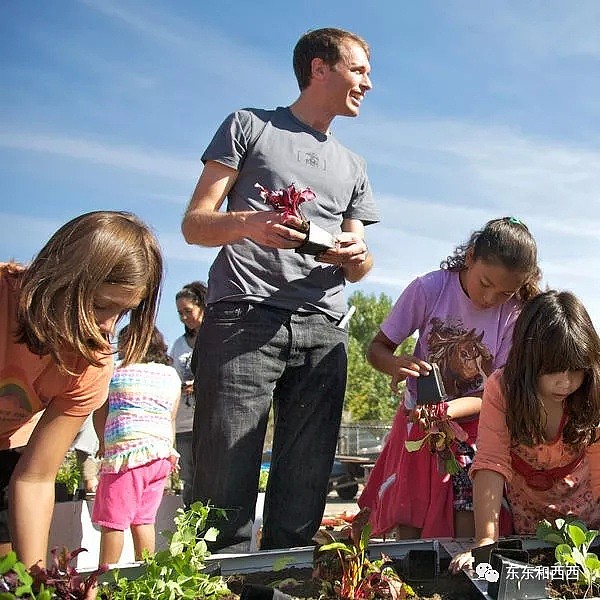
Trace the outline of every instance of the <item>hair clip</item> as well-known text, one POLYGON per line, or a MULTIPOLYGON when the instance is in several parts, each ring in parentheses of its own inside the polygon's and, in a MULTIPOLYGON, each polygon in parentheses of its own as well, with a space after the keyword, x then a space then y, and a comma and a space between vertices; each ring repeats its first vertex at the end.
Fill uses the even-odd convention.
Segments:
POLYGON ((515 217, 510 216, 512 217, 507 217, 507 219, 510 224, 521 225, 523 224, 521 220, 515 217))

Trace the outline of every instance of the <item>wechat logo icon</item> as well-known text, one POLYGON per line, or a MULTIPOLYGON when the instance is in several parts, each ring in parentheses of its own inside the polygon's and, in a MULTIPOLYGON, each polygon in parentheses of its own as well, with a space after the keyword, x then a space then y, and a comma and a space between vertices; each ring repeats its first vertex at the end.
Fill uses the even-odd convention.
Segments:
POLYGON ((482 562, 477 565, 475 569, 476 572, 479 577, 484 579, 489 582, 497 582, 499 578, 499 574, 497 570, 493 569, 491 565, 486 562, 482 562))

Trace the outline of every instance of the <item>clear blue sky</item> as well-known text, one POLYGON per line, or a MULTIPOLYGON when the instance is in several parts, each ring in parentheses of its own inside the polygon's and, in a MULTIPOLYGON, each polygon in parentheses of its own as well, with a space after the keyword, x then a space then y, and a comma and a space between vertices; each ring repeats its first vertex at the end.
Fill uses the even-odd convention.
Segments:
POLYGON ((490 218, 514 214, 526 222, 537 237, 545 284, 578 293, 600 327, 600 1, 451 0, 307 1, 301 3, 180 0, 57 0, 50 2, 22 0, 0 6, 0 226, 0 259, 30 260, 57 226, 80 213, 97 209, 125 209, 137 213, 156 230, 166 257, 167 270, 158 324, 171 343, 182 331, 172 299, 182 284, 194 279, 205 279, 215 251, 186 245, 180 233, 180 221, 199 174, 201 154, 224 116, 239 107, 288 105, 298 96, 290 62, 293 45, 304 30, 333 25, 357 31, 371 43, 373 91, 367 96, 358 119, 336 119, 332 129, 343 142, 366 158, 383 223, 368 228, 368 240, 377 265, 365 282, 347 288, 396 296, 417 275, 433 269, 461 242, 490 218))

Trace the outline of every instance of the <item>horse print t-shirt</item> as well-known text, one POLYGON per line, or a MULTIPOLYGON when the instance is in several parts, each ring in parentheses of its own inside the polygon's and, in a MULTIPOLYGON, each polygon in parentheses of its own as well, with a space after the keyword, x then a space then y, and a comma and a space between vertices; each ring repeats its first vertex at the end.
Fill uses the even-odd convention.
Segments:
MULTIPOLYGON (((513 298, 496 307, 481 309, 474 305, 463 290, 459 278, 459 273, 441 269, 416 278, 403 292, 381 326, 381 330, 390 340, 398 345, 417 331, 419 332, 414 354, 425 361, 438 363, 446 391, 450 399, 471 394, 482 390, 487 377, 496 369, 503 366, 508 356, 514 323, 520 309, 520 302, 513 298)), ((407 394, 403 404, 407 407, 414 407, 416 400, 416 379, 410 376, 407 380, 407 394)))

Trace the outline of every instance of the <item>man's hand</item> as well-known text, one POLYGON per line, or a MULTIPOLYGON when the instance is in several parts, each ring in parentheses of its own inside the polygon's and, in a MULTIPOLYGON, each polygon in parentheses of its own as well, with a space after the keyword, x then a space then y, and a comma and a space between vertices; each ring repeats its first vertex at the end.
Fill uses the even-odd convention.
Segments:
POLYGON ((274 248, 287 249, 292 249, 300 247, 304 242, 306 238, 306 234, 293 228, 302 226, 302 221, 295 217, 287 217, 284 225, 282 218, 282 214, 276 211, 256 211, 245 215, 245 227, 246 237, 261 245, 274 248))
POLYGON ((353 232, 342 232, 336 236, 336 246, 319 255, 316 260, 324 263, 341 265, 360 265, 367 259, 368 249, 364 239, 359 235, 353 232))

